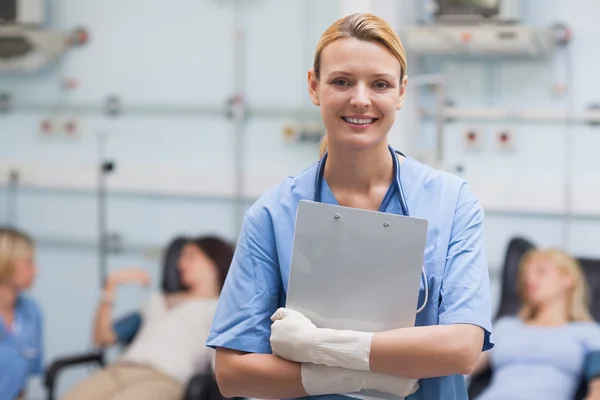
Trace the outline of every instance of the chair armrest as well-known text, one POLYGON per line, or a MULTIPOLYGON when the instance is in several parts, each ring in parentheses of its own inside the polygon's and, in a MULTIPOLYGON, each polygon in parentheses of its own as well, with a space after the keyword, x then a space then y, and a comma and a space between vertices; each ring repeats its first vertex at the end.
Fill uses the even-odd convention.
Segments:
POLYGON ((187 386, 184 400, 224 400, 225 398, 220 392, 216 381, 211 371, 206 373, 197 374, 190 379, 187 386))
POLYGON ((44 379, 44 383, 49 395, 48 399, 53 399, 54 388, 58 374, 67 367, 84 364, 95 363, 100 366, 104 366, 104 359, 103 352, 97 350, 96 352, 76 354, 58 359, 51 363, 46 369, 44 379))

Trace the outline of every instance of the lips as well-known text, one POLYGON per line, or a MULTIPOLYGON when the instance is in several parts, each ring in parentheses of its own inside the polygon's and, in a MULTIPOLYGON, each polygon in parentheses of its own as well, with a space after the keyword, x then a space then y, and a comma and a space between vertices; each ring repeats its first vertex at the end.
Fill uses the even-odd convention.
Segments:
POLYGON ((341 117, 344 121, 353 125, 363 126, 373 124, 377 119, 378 118, 366 117, 341 117))

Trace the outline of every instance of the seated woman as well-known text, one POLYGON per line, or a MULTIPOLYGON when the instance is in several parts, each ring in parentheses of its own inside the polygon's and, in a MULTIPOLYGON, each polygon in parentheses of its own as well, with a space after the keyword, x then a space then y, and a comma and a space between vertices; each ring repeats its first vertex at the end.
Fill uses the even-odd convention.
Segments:
POLYGON ((518 317, 505 317, 498 320, 494 328, 495 347, 489 352, 482 353, 475 375, 490 364, 494 374, 491 383, 477 400, 513 400, 552 399, 569 400, 574 398, 581 376, 585 374, 589 382, 588 399, 600 399, 600 326, 594 322, 586 306, 587 288, 584 276, 576 260, 563 252, 556 250, 531 250, 521 260, 517 285, 522 304, 518 317))
POLYGON ((13 228, 0 228, 0 399, 13 400, 23 395, 28 378, 33 375, 40 375, 42 371, 42 348, 43 338, 41 313, 36 303, 22 292, 31 287, 37 273, 34 261, 34 242, 25 234, 13 228))
POLYGON ((183 247, 178 264, 182 282, 186 288, 184 292, 173 294, 155 294, 150 297, 142 311, 141 325, 138 332, 130 332, 133 321, 126 319, 112 326, 112 308, 116 287, 124 283, 149 284, 149 277, 144 271, 136 269, 119 270, 109 274, 103 296, 97 311, 94 332, 94 342, 98 345, 109 345, 119 341, 126 341, 125 336, 136 336, 117 362, 99 371, 71 389, 63 400, 154 400, 173 400, 182 398, 185 386, 194 374, 206 371, 210 368, 212 357, 211 349, 205 348, 204 343, 207 338, 220 293, 233 256, 233 247, 221 239, 213 237, 205 237, 188 241, 183 247))

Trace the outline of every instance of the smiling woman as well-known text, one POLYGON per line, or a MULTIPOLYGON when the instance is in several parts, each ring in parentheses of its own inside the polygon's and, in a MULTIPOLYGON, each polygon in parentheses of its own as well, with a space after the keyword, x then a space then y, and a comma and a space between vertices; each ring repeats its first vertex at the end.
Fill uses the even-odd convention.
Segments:
POLYGON ((384 139, 395 120, 395 112, 402 107, 407 83, 407 60, 405 51, 399 38, 383 21, 372 20, 366 25, 362 14, 356 14, 347 18, 336 21, 322 36, 315 53, 313 69, 309 71, 309 93, 313 104, 320 106, 323 98, 330 99, 338 104, 325 105, 321 108, 323 120, 328 135, 324 136, 320 150, 321 157, 325 152, 329 140, 335 140, 334 133, 339 131, 336 123, 340 126, 340 119, 347 124, 346 129, 350 128, 358 132, 370 127, 378 122, 379 135, 374 133, 375 138, 384 139), (333 115, 323 115, 324 110, 332 111, 333 115), (338 91, 339 96, 324 97, 338 91), (350 102, 345 101, 344 93, 351 98, 350 102), (327 89, 331 91, 327 94, 318 91, 327 89), (347 106, 356 107, 351 110, 347 106), (359 109, 364 113, 356 113, 359 109), (368 113, 365 108, 371 108, 368 113), (322 80, 326 85, 321 85, 322 80))
MULTIPOLYGON (((400 40, 391 26, 379 17, 369 14, 354 14, 335 22, 321 37, 315 54, 314 65, 308 72, 308 90, 313 103, 319 107, 326 132, 320 161, 269 190, 247 211, 227 282, 223 288, 207 345, 216 349, 216 377, 222 392, 226 397, 285 398, 320 396, 329 400, 353 397, 352 393, 370 389, 416 400, 467 400, 464 376, 472 371, 481 352, 491 348, 489 280, 483 233, 483 210, 467 183, 455 176, 431 168, 391 148, 387 142, 387 135, 394 123, 396 112, 402 108, 408 79, 406 56, 400 40), (423 218, 429 221, 420 298, 426 302, 416 319, 416 327, 382 332, 354 332, 318 328, 300 313, 284 308, 288 282, 296 213, 300 201, 305 199, 350 207, 423 218)), ((379 278, 375 275, 369 285, 376 285, 379 278)))

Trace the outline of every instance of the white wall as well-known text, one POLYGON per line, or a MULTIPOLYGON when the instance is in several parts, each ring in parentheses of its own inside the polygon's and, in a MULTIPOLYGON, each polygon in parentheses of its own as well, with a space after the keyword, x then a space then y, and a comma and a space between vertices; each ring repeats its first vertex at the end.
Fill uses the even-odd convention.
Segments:
MULTIPOLYGON (((21 227, 39 238, 38 261, 40 273, 33 295, 40 301, 46 320, 46 360, 89 349, 92 318, 99 293, 99 273, 95 243, 97 235, 95 186, 98 157, 97 133, 107 132, 106 156, 116 161, 117 171, 107 179, 112 190, 108 206, 108 230, 120 234, 128 248, 144 248, 109 257, 109 269, 140 265, 150 271, 156 286, 161 265, 154 251, 178 233, 194 234, 217 233, 235 241, 239 224, 234 215, 234 124, 229 118, 184 111, 190 108, 224 108, 228 100, 241 89, 251 110, 295 110, 309 106, 305 80, 316 41, 328 24, 338 16, 337 1, 250 1, 246 2, 179 0, 166 3, 158 0, 106 1, 56 0, 52 2, 52 27, 67 30, 82 25, 90 31, 90 43, 67 54, 59 65, 28 77, 15 74, 0 76, 0 92, 11 92, 16 103, 71 104, 61 112, 32 111, 17 107, 14 112, 0 116, 0 185, 6 183, 9 169, 19 168, 23 185, 18 194, 18 213, 9 217, 21 227), (57 140, 40 137, 39 126, 44 118, 58 119, 75 117, 82 127, 77 140, 57 140), (118 94, 127 107, 155 106, 159 111, 111 118, 97 110, 109 94, 118 94), (236 88, 235 62, 236 15, 240 15, 245 56, 241 70, 241 88, 236 88), (77 78, 81 86, 75 91, 61 89, 62 78, 77 78), (92 110, 79 115, 68 110, 88 105, 92 110), (233 4, 243 4, 243 9, 236 12, 233 4)), ((295 120, 284 113, 276 117, 250 117, 243 128, 246 195, 255 196, 274 183, 316 161, 319 153, 315 145, 292 145, 283 141, 282 126, 295 120)), ((133 287, 120 291, 116 314, 136 308, 144 293, 133 287)), ((60 393, 87 374, 89 370, 82 368, 60 375, 60 393)), ((8 221, 6 190, 0 192, 0 222, 8 221)), ((38 385, 32 383, 29 398, 44 398, 38 385)))
MULTIPOLYGON (((40 273, 34 296, 40 300, 47 322, 47 360, 88 348, 93 314, 99 287, 96 250, 92 247, 97 235, 95 190, 99 131, 109 133, 106 155, 117 162, 117 171, 110 177, 109 228, 133 247, 145 248, 109 257, 110 269, 139 264, 157 278, 160 264, 153 250, 178 233, 197 234, 215 232, 235 240, 239 223, 231 196, 234 192, 234 123, 229 119, 190 112, 189 107, 219 109, 236 92, 235 13, 233 2, 177 0, 168 3, 156 0, 105 1, 53 0, 51 26, 66 30, 82 24, 92 34, 88 46, 71 51, 59 65, 32 76, 0 75, 0 92, 10 91, 17 102, 101 107, 106 96, 117 93, 128 107, 155 106, 160 112, 128 114, 113 118, 96 111, 75 114, 70 106, 59 112, 17 110, 0 117, 0 185, 6 182, 9 168, 19 167, 24 185, 18 195, 17 214, 9 217, 6 191, 0 188, 0 222, 15 218, 18 225, 41 239, 38 253, 40 273), (75 117, 82 127, 78 140, 43 140, 38 131, 40 120, 75 117), (76 91, 61 89, 62 78, 76 78, 82 83, 76 91)), ((551 124, 518 124, 508 120, 494 123, 458 121, 446 125, 446 158, 448 169, 460 163, 485 205, 490 266, 494 272, 500 264, 507 241, 514 235, 526 235, 541 245, 563 245, 579 255, 600 255, 596 245, 600 232, 599 201, 600 163, 594 155, 600 141, 597 128, 551 124), (480 153, 467 152, 463 147, 462 132, 474 125, 489 137, 507 125, 516 133, 517 147, 513 153, 499 153, 488 143, 480 153), (573 176, 573 212, 586 214, 566 224, 561 217, 565 204, 565 174, 573 176), (568 137, 574 144, 565 150, 568 137)), ((243 126, 244 194, 252 199, 274 183, 316 161, 317 149, 313 144, 287 144, 280 133, 284 124, 297 121, 292 114, 311 107, 306 92, 306 75, 318 37, 352 2, 305 0, 249 0, 242 3, 241 22, 245 64, 241 65, 241 87, 251 111, 277 112, 277 116, 250 117, 243 126)), ((577 111, 598 99, 596 68, 600 60, 593 43, 600 32, 589 15, 599 14, 599 4, 589 0, 575 8, 562 1, 533 0, 526 3, 526 20, 541 27, 560 20, 575 27, 575 38, 569 50, 573 73, 568 76, 564 51, 549 61, 502 61, 495 63, 453 59, 442 62, 409 58, 410 75, 441 72, 447 77, 449 97, 460 106, 547 107, 563 109, 571 102, 577 111), (550 87, 557 79, 570 83, 568 97, 549 97, 550 87)), ((395 146, 410 151, 431 145, 432 122, 416 118, 418 106, 412 89, 390 137, 395 146)), ((417 19, 416 1, 379 1, 355 2, 357 7, 367 6, 396 24, 399 29, 417 19)), ((135 307, 143 296, 142 290, 127 288, 120 293, 117 314, 135 307)), ((83 368, 61 376, 61 392, 87 373, 83 368)), ((43 398, 41 391, 32 384, 32 398, 43 398)))
MULTIPOLYGON (((477 190, 488 211, 488 238, 491 259, 494 265, 500 261, 502 247, 509 235, 522 232, 543 245, 560 245, 580 255, 598 256, 597 239, 600 227, 600 164, 594 150, 600 145, 599 128, 583 124, 519 122, 506 120, 490 122, 457 121, 447 125, 445 158, 449 167, 460 164, 464 167, 464 175, 477 190), (484 135, 484 146, 480 152, 469 152, 464 149, 463 132, 470 128, 479 129, 484 135), (495 134, 504 128, 514 132, 516 146, 513 152, 501 152, 495 145, 495 134), (561 216, 569 212, 575 217, 566 221, 561 216)), ((435 67, 446 75, 448 86, 448 96, 459 106, 484 106, 506 108, 512 110, 527 108, 556 110, 557 114, 566 110, 582 113, 592 102, 598 102, 598 79, 595 71, 600 59, 592 50, 592 42, 600 33, 596 24, 585 16, 591 12, 600 11, 600 5, 593 1, 585 1, 576 8, 569 7, 565 1, 527 1, 525 12, 527 23, 539 27, 547 27, 556 22, 563 22, 573 28, 574 38, 568 49, 560 49, 550 60, 482 62, 459 60, 450 60, 435 67), (562 96, 552 95, 553 84, 567 84, 567 93, 562 96)))

